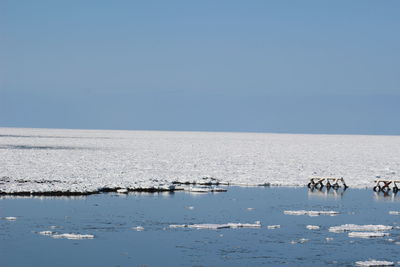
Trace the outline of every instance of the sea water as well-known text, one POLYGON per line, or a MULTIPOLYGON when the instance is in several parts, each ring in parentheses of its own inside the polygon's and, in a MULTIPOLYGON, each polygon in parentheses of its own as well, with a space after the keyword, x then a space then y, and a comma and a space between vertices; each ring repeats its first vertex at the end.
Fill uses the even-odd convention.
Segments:
POLYGON ((285 265, 290 266, 354 266, 356 261, 366 261, 370 259, 390 261, 396 263, 400 260, 400 215, 400 198, 393 194, 376 193, 371 190, 361 189, 311 191, 305 188, 269 187, 226 187, 229 191, 221 193, 190 193, 186 192, 164 193, 132 193, 126 194, 108 193, 77 197, 27 197, 3 196, 0 200, 0 252, 1 266, 256 266, 260 265, 273 266, 285 265), (349 232, 330 232, 329 228, 346 224, 390 226, 384 232, 388 234, 381 237, 358 238, 349 236, 349 232), (174 228, 170 225, 223 224, 229 223, 258 223, 261 227, 245 228, 197 229, 186 227, 174 228), (285 211, 334 211, 339 214, 289 215, 285 211), (78 239, 68 239, 72 236, 78 239))

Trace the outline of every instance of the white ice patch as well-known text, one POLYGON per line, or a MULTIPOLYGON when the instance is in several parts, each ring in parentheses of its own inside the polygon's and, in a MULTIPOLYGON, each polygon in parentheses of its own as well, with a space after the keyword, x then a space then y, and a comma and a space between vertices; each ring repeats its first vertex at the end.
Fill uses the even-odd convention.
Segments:
POLYGON ((332 174, 345 177, 347 184, 353 188, 372 187, 373 177, 390 173, 400 173, 400 160, 394 160, 400 158, 400 136, 324 135, 250 133, 180 132, 83 130, 0 128, 0 192, 8 193, 27 192, 93 192, 102 188, 155 189, 168 189, 175 182, 205 183, 203 177, 209 177, 211 182, 223 184, 250 185, 258 185, 305 186, 310 175, 326 176, 332 174))
POLYGON ((303 215, 314 216, 325 215, 334 216, 339 214, 339 212, 335 211, 316 211, 310 210, 312 211, 302 210, 285 210, 284 213, 286 215, 303 215))
POLYGON ((314 225, 307 225, 306 228, 310 230, 319 230, 320 228, 320 226, 314 225))
POLYGON ((328 242, 335 240, 333 239, 335 238, 328 237, 324 239, 328 242))
POLYGON ((254 224, 246 223, 236 223, 216 224, 194 224, 186 225, 188 224, 176 225, 171 225, 168 227, 173 228, 184 228, 203 229, 209 229, 214 230, 228 228, 260 228, 262 224, 258 221, 257 220, 254 224))
POLYGON ((17 220, 17 218, 15 217, 4 217, 4 220, 13 221, 17 220))
POLYGON ((51 231, 41 231, 39 232, 38 233, 38 234, 46 236, 51 236, 56 233, 53 232, 51 231))
POLYGON ((131 228, 136 231, 143 231, 144 229, 145 228, 141 226, 138 226, 131 228))
POLYGON ((127 194, 128 193, 128 189, 124 188, 120 188, 122 189, 118 189, 117 192, 118 193, 123 194, 127 194))
POLYGON ((309 241, 309 239, 303 238, 297 240, 293 240, 289 243, 294 244, 298 244, 299 243, 300 244, 305 243, 309 241))
POLYGON ((94 237, 94 235, 88 234, 81 234, 69 233, 65 233, 63 234, 54 234, 50 237, 57 239, 69 239, 73 240, 88 239, 93 239, 94 237))
POLYGON ((389 211, 389 214, 392 215, 400 215, 400 211, 389 211))
POLYGON ((382 266, 393 266, 395 265, 394 262, 387 261, 371 260, 373 259, 366 261, 357 261, 355 264, 359 266, 368 266, 370 267, 375 266, 373 267, 382 266))
POLYGON ((270 229, 278 229, 282 227, 279 225, 268 225, 267 228, 270 229))
POLYGON ((362 238, 372 238, 388 236, 391 234, 384 232, 351 232, 347 234, 349 235, 347 236, 351 237, 362 238))
POLYGON ((362 225, 348 224, 344 224, 346 225, 334 226, 329 228, 329 231, 338 233, 348 231, 369 231, 373 232, 380 231, 385 231, 393 229, 393 227, 392 226, 380 225, 362 225))

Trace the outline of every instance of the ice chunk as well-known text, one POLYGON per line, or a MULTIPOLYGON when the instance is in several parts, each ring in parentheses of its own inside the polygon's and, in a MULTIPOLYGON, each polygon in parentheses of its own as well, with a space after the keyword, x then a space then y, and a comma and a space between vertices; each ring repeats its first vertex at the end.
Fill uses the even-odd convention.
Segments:
POLYGON ((314 225, 307 225, 306 228, 310 230, 319 230, 320 228, 320 226, 314 225))
POLYGON ((370 266, 368 267, 377 266, 393 266, 395 265, 394 262, 387 261, 383 261, 373 260, 371 259, 367 261, 357 261, 355 264, 359 266, 370 266))
POLYGON ((400 215, 400 211, 389 211, 389 214, 392 215, 400 215))
POLYGON ((351 237, 366 238, 382 237, 390 235, 389 233, 383 232, 351 232, 347 234, 349 235, 347 236, 351 237))
POLYGON ((4 217, 4 219, 10 221, 14 221, 18 219, 15 217, 4 217))
POLYGON ((133 227, 132 229, 138 231, 143 231, 144 229, 144 227, 140 226, 135 226, 137 227, 133 227))
POLYGON ((294 244, 300 243, 300 244, 308 242, 309 240, 305 238, 302 238, 298 240, 293 240, 289 243, 294 244))
POLYGON ((120 188, 122 189, 118 189, 117 192, 118 193, 123 194, 127 194, 128 193, 128 189, 124 188, 120 188))
POLYGON ((270 229, 277 229, 281 227, 280 225, 268 225, 267 228, 270 229))
POLYGON ((340 213, 336 211, 319 211, 295 210, 285 210, 284 213, 286 215, 303 215, 314 216, 325 215, 334 216, 340 213))
POLYGON ((187 206, 189 207, 185 207, 190 210, 194 210, 194 207, 192 206, 187 206))
POLYGON ((385 231, 393 229, 393 227, 392 226, 378 225, 362 225, 348 224, 344 224, 346 225, 334 226, 329 228, 329 231, 332 232, 336 232, 355 231, 385 231))
POLYGON ((328 242, 335 240, 333 238, 329 237, 328 237, 324 239, 328 242))
POLYGON ((173 228, 185 228, 204 229, 210 229, 217 230, 215 229, 234 228, 258 228, 262 227, 260 221, 256 221, 254 224, 246 223, 236 223, 216 224, 194 224, 186 225, 188 224, 176 225, 171 225, 168 227, 173 228))
POLYGON ((88 234, 78 234, 70 233, 66 233, 64 234, 56 234, 52 235, 53 238, 58 239, 62 239, 62 238, 75 240, 86 239, 93 239, 94 237, 94 235, 88 234))
POLYGON ((46 236, 51 236, 55 233, 51 231, 40 231, 42 232, 38 232, 38 234, 46 236))

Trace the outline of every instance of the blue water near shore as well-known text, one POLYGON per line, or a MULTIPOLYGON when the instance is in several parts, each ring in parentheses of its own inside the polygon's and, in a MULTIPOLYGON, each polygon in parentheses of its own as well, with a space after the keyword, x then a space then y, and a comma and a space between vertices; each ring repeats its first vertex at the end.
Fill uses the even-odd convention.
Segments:
POLYGON ((323 192, 316 191, 312 192, 305 188, 256 188, 228 187, 227 193, 191 194, 183 192, 146 194, 133 193, 126 195, 112 193, 70 198, 64 197, 23 198, 19 197, 1 197, 0 202, 0 251, 1 266, 261 266, 319 266, 323 265, 344 266, 354 266, 355 261, 373 259, 399 261, 400 242, 399 215, 389 215, 389 211, 400 211, 400 196, 376 194, 371 190, 354 190, 323 192), (330 233, 327 228, 347 223, 360 224, 379 224, 395 226, 388 237, 364 239, 348 237, 348 233, 330 233), (254 229, 224 229, 214 230, 181 228, 171 229, 170 224, 225 223, 231 222, 252 223, 260 220, 263 227, 254 229), (93 234, 95 239, 76 240, 57 239, 37 233, 45 230, 66 233, 93 234), (336 216, 320 216, 314 217, 284 215, 283 210, 333 210, 341 213, 336 216), (306 225, 319 225, 321 230, 307 230, 306 225), (16 216, 16 221, 4 220, 5 216, 16 216), (281 225, 280 229, 268 229, 267 225, 281 225), (138 226, 144 227, 143 232, 132 229, 138 226), (302 243, 295 242, 303 238, 309 241, 302 243))

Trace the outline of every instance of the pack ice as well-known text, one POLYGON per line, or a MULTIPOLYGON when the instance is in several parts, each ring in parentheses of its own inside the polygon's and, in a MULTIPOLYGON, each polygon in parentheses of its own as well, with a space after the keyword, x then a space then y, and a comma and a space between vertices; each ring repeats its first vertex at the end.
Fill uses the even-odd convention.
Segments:
POLYGON ((371 187, 376 176, 387 177, 396 177, 400 172, 400 136, 315 135, 252 133, 180 132, 86 130, 43 129, 0 128, 0 193, 93 193, 103 189, 150 190, 173 190, 178 183, 205 184, 267 185, 304 186, 311 175, 344 177, 350 187, 371 187))

